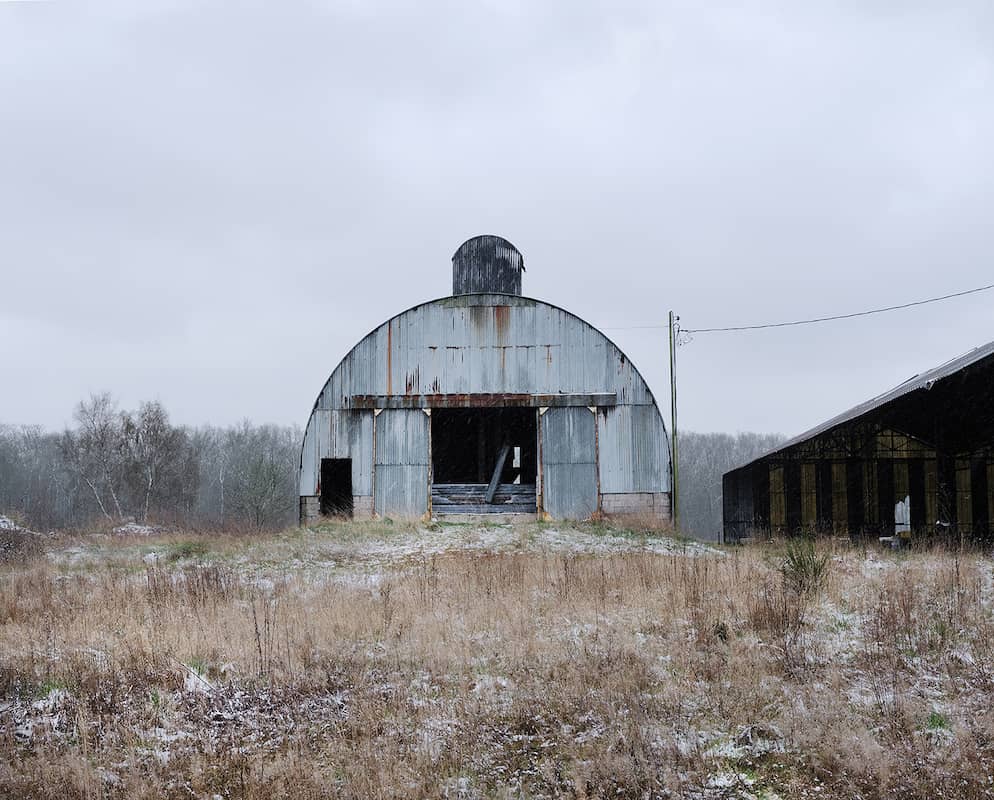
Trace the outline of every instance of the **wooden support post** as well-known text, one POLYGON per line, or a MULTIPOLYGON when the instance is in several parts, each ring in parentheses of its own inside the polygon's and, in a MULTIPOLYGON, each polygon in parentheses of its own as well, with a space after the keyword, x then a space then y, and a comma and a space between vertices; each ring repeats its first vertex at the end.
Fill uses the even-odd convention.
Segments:
POLYGON ((485 498, 485 502, 490 505, 493 501, 510 447, 506 442, 501 448, 498 455, 496 466, 486 492, 485 498))

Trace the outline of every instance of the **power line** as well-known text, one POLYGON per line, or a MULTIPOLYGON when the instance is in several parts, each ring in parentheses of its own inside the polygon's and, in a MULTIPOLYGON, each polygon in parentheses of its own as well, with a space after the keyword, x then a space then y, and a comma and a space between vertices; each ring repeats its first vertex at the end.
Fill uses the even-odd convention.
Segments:
MULTIPOLYGON (((683 333, 689 334, 744 331, 797 326, 854 318, 909 308, 978 293, 994 289, 994 283, 972 289, 917 301, 891 306, 844 314, 784 322, 736 326, 693 329, 682 329, 683 333)), ((603 328, 607 330, 664 329, 667 325, 642 325, 625 327, 603 328)))

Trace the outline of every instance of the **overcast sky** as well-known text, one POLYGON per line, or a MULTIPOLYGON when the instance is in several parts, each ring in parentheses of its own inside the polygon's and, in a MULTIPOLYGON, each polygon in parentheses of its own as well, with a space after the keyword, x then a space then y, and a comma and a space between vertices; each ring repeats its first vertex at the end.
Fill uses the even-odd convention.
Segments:
MULTIPOLYGON (((230 423, 243 418, 304 425, 317 392, 338 361, 365 333, 401 309, 451 292, 451 252, 470 235, 495 232, 513 241, 525 256, 524 294, 557 303, 602 327, 635 360, 669 414, 666 331, 614 327, 661 324, 672 307, 689 328, 788 320, 900 303, 994 282, 994 3, 898 0, 815 2, 542 2, 185 4, 144 2, 124 4, 0 3, 0 422, 63 427, 81 397, 107 389, 125 406, 160 399, 178 423, 230 423)), ((679 350, 681 426, 689 429, 796 433, 945 359, 994 338, 993 293, 842 323, 745 334, 699 335, 679 350)))

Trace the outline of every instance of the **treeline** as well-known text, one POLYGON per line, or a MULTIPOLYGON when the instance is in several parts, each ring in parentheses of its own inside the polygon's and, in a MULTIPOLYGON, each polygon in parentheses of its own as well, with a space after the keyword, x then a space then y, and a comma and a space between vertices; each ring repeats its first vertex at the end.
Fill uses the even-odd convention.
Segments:
POLYGON ((684 432, 679 435, 678 449, 679 467, 679 525, 684 532, 702 539, 717 540, 722 524, 722 474, 742 465, 775 448, 786 439, 780 434, 740 433, 736 434, 684 432))
POLYGON ((0 513, 19 518, 23 525, 37 529, 85 527, 100 519, 115 526, 130 521, 192 527, 279 527, 296 522, 296 481, 301 431, 294 427, 243 423, 230 427, 187 427, 172 425, 165 409, 159 402, 144 402, 135 410, 120 409, 109 394, 99 394, 77 404, 73 426, 60 433, 46 432, 37 426, 0 426, 0 513))
MULTIPOLYGON (((173 425, 160 402, 147 402, 132 410, 119 409, 110 394, 99 394, 76 405, 73 426, 60 433, 46 432, 37 426, 0 426, 0 512, 33 529, 83 528, 99 521, 115 526, 130 521, 194 528, 278 528, 297 522, 297 476, 301 431, 296 427, 243 423, 229 427, 186 427, 173 425)), ((705 539, 717 539, 722 513, 721 474, 777 446, 784 438, 778 435, 746 433, 735 434, 686 432, 680 435, 680 527, 686 533, 705 539)))

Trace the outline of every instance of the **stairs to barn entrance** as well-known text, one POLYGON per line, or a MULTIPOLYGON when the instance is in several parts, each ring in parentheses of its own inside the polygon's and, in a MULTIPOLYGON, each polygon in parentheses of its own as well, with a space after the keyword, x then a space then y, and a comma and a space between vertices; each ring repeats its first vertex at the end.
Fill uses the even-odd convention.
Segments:
POLYGON ((488 484, 432 484, 432 510, 435 515, 474 514, 536 514, 537 510, 536 486, 532 484, 498 484, 491 504, 486 502, 488 484))

